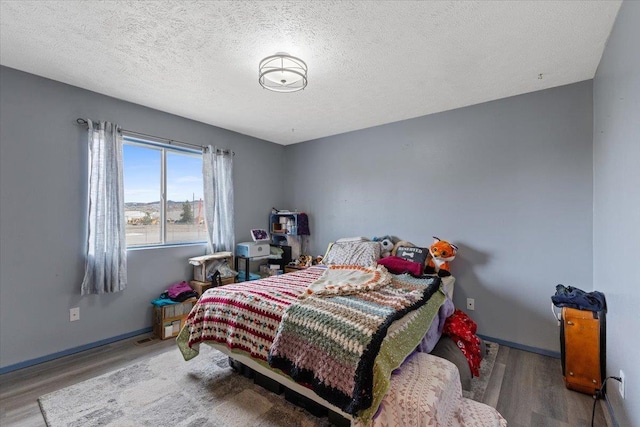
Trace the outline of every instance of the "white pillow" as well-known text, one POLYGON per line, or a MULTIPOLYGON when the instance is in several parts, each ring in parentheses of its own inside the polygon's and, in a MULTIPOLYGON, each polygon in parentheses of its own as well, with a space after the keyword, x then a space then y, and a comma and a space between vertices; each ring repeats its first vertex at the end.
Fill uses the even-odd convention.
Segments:
POLYGON ((368 267, 377 265, 378 258, 380 260, 381 248, 379 242, 361 241, 350 241, 346 242, 336 242, 330 246, 323 260, 323 264, 328 265, 334 264, 339 265, 356 265, 368 267))
POLYGON ((369 239, 365 237, 358 236, 354 237, 351 237, 341 238, 335 241, 340 243, 345 242, 354 242, 369 241, 369 239))

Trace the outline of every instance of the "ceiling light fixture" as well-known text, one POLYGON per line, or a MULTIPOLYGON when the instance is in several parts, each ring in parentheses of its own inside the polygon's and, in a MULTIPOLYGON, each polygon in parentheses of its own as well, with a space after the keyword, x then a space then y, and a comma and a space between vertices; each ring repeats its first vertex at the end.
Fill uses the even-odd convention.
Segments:
POLYGON ((294 92, 304 89, 307 85, 307 66, 305 62, 300 59, 287 54, 287 53, 280 52, 265 58, 259 63, 259 82, 262 87, 269 90, 277 92, 294 92))

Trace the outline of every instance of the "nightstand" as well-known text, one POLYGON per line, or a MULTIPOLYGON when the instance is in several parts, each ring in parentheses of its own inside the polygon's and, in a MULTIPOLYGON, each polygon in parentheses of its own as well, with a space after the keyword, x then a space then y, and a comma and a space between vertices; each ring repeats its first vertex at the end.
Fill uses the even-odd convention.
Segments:
POLYGON ((180 303, 172 304, 161 306, 153 306, 153 331, 156 336, 163 340, 170 338, 176 337, 183 326, 188 316, 196 301, 196 298, 191 298, 180 303))

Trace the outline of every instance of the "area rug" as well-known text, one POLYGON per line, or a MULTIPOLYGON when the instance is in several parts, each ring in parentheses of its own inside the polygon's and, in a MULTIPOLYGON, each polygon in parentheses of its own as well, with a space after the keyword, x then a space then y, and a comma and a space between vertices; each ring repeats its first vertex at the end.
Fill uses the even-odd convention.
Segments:
MULTIPOLYGON (((226 355, 208 346, 200 346, 200 356, 186 363, 176 348, 154 357, 40 397, 39 404, 48 427, 129 426, 170 426, 199 427, 210 426, 221 427, 260 426, 271 427, 284 426, 319 427, 331 425, 326 417, 318 418, 285 400, 283 395, 276 395, 255 384, 252 380, 235 373, 229 366, 226 355)), ((472 386, 477 387, 473 394, 481 397, 484 392, 480 379, 474 379, 472 386)), ((483 362, 481 369, 493 364, 488 356, 483 362)))
POLYGON ((499 347, 496 343, 485 341, 487 352, 484 356, 479 369, 480 374, 479 377, 474 377, 471 382, 471 390, 467 391, 463 389, 463 396, 470 399, 480 402, 483 402, 486 389, 492 373, 499 347))

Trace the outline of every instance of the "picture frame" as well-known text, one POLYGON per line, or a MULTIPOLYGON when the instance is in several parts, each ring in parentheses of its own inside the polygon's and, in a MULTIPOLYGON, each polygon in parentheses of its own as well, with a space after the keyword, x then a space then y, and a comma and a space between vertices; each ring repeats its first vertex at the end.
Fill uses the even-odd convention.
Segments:
POLYGON ((254 242, 262 242, 269 241, 270 239, 269 233, 264 229, 251 229, 251 236, 254 242))

